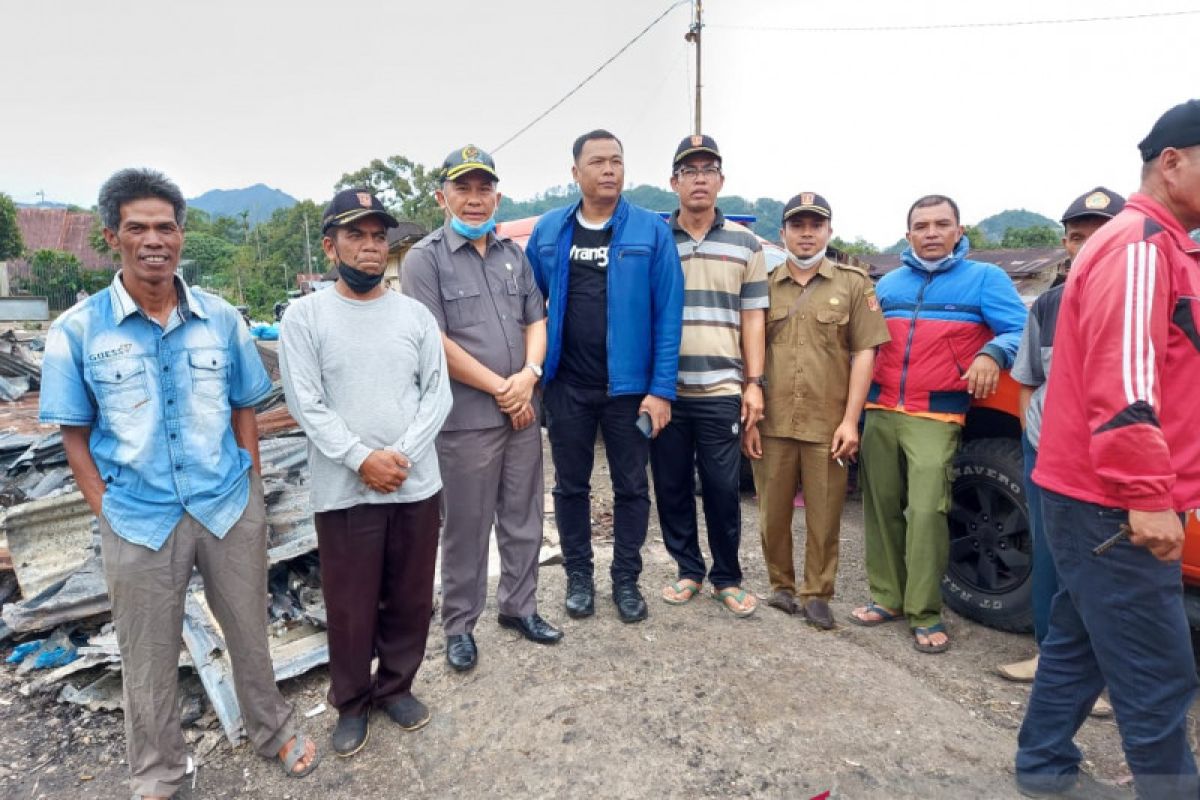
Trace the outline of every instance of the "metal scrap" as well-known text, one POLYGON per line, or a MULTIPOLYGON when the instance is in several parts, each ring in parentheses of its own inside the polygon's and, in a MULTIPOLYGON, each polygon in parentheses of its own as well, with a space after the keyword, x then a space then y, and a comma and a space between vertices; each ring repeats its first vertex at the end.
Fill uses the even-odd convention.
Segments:
MULTIPOLYGON (((80 491, 55 497, 34 500, 0 512, 0 531, 6 538, 21 591, 25 597, 33 597, 53 585, 63 581, 74 572, 92 555, 96 520, 80 491)), ((51 476, 46 475, 39 479, 39 484, 51 476)))

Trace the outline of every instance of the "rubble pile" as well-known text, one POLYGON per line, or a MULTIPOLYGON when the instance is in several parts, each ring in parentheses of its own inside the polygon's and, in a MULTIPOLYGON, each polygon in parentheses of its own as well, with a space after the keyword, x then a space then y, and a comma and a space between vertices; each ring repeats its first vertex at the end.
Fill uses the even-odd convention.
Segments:
MULTIPOLYGON (((97 521, 71 477, 58 431, 33 434, 0 429, 0 639, 18 642, 6 659, 17 666, 22 695, 54 691, 60 701, 83 705, 94 712, 121 708, 121 665, 103 573, 97 521)), ((257 409, 270 432, 259 442, 268 522, 270 644, 277 680, 294 677, 329 661, 315 532, 309 505, 307 441, 287 414, 278 386, 257 409)), ((181 679, 181 706, 185 723, 218 725, 233 745, 244 739, 241 714, 233 688, 230 665, 221 633, 207 602, 201 577, 196 572, 188 588, 180 662, 186 676, 181 679)), ((5 362, 0 352, 0 377, 5 377, 5 362)), ((0 334, 0 351, 9 339, 0 334)))
POLYGON ((44 339, 35 333, 10 329, 0 335, 0 401, 16 401, 29 392, 40 388, 41 366, 41 352, 44 347, 44 339))

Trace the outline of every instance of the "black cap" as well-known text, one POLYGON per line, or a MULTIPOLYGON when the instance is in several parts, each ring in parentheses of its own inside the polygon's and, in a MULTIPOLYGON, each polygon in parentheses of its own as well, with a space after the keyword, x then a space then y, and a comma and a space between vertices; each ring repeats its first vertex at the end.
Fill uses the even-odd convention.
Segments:
POLYGON ((496 171, 494 161, 490 155, 473 145, 467 145, 450 153, 444 160, 442 166, 442 181, 453 180, 470 172, 478 170, 487 173, 498 182, 499 176, 496 171))
POLYGON ((330 228, 343 226, 368 216, 375 215, 380 217, 387 228, 398 227, 399 223, 386 209, 377 197, 365 188, 350 188, 337 193, 327 206, 322 219, 322 234, 327 233, 330 228))
POLYGON ((1170 147, 1180 149, 1200 144, 1200 100, 1193 99, 1176 106, 1164 113, 1156 122, 1147 136, 1138 145, 1143 161, 1148 162, 1158 157, 1165 148, 1170 147))
POLYGON ((709 154, 720 160, 721 156, 718 146, 711 136, 696 134, 684 138, 677 147, 673 161, 673 167, 677 167, 683 160, 692 155, 703 153, 709 154))
POLYGON ((1063 225, 1069 221, 1085 217, 1101 217, 1110 219, 1122 210, 1125 204, 1125 199, 1120 195, 1102 186, 1098 186, 1092 190, 1076 198, 1064 213, 1061 219, 1063 225))
POLYGON ((790 217, 803 213, 809 213, 831 219, 831 208, 828 202, 821 195, 809 192, 803 192, 791 198, 785 206, 782 217, 782 222, 785 223, 790 217))

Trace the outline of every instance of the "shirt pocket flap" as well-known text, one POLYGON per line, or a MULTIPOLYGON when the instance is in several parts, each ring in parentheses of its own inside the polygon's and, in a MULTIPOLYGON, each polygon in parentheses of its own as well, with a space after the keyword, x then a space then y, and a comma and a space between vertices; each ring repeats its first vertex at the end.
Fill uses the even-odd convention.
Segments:
POLYGON ((480 296, 481 292, 480 288, 476 285, 470 285, 460 284, 458 285, 441 285, 441 291, 443 300, 448 302, 452 301, 480 296))
POLYGON ((843 325, 848 322, 849 316, 847 312, 830 309, 822 309, 817 314, 817 321, 820 323, 843 325))
POLYGON ((106 384, 119 384, 129 380, 135 376, 142 374, 145 370, 144 365, 140 359, 118 359, 97 364, 92 369, 92 377, 96 382, 106 384))
POLYGON ((787 317, 789 313, 790 309, 788 306, 782 305, 776 305, 768 308, 768 322, 777 322, 787 317))
POLYGON ((208 349, 190 351, 188 355, 190 365, 193 369, 219 371, 224 371, 229 362, 228 354, 224 350, 208 349))

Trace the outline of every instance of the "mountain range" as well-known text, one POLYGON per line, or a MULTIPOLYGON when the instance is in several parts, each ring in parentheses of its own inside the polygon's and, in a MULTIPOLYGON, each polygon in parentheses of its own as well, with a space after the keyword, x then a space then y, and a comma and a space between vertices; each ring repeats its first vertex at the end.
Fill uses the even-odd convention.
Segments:
POLYGON ((237 189, 214 189, 194 198, 187 199, 188 206, 205 211, 212 217, 223 216, 238 218, 245 212, 249 213, 248 219, 251 226, 267 221, 277 209, 290 207, 296 204, 297 200, 283 191, 258 183, 248 187, 237 189))

